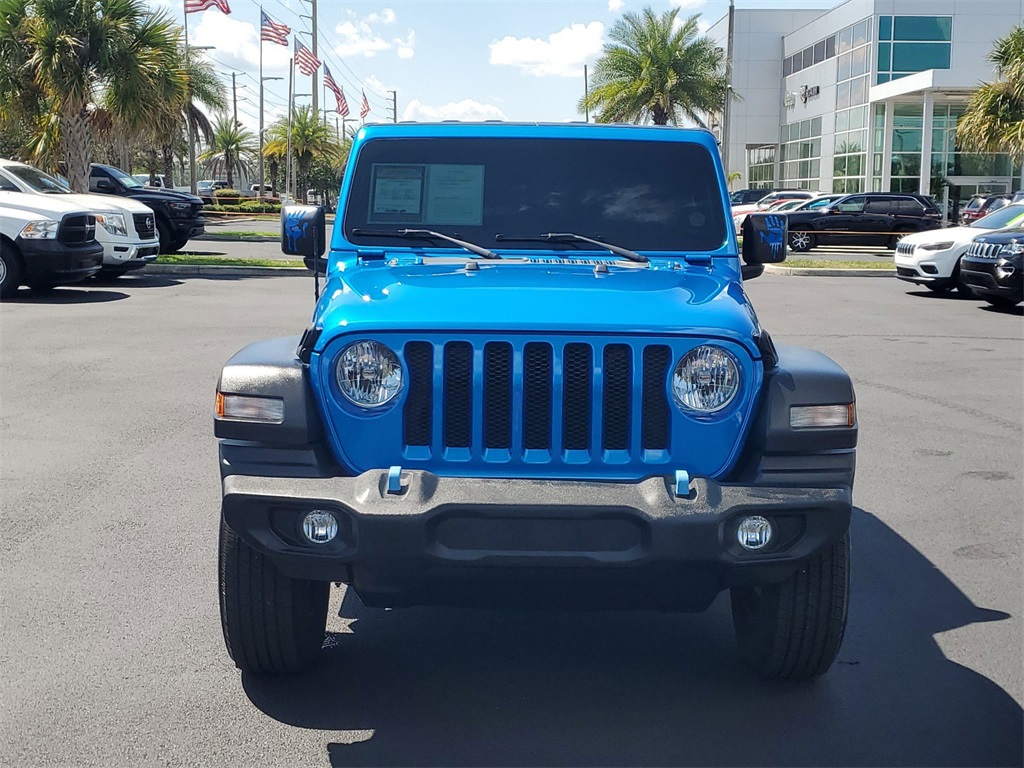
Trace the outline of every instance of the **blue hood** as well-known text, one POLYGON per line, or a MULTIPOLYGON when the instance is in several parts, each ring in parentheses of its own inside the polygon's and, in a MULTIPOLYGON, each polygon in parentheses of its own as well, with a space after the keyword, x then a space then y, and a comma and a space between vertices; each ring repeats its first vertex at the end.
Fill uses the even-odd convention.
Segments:
POLYGON ((417 263, 411 261, 352 266, 353 262, 341 262, 326 284, 314 317, 315 327, 324 330, 315 348, 320 352, 337 336, 392 331, 454 331, 479 330, 541 334, 561 332, 579 334, 685 335, 732 340, 744 346, 755 359, 760 357, 755 341, 756 317, 739 283, 725 270, 663 262, 624 267, 604 260, 550 264, 508 259, 507 263, 474 261, 469 264, 480 268, 467 270, 465 258, 417 263), (609 265, 607 274, 596 274, 593 261, 609 265))

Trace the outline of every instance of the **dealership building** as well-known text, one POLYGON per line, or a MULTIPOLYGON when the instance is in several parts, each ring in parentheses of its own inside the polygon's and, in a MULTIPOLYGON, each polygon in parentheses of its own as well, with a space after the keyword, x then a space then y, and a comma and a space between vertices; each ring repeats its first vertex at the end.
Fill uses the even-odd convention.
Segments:
MULTIPOLYGON (((971 154, 960 151, 955 135, 956 124, 979 84, 996 78, 989 56, 994 40, 1024 21, 1024 0, 848 0, 830 9, 735 9, 733 21, 732 50, 732 85, 736 93, 727 115, 713 116, 709 125, 722 144, 728 172, 741 174, 731 187, 801 188, 826 192, 895 191, 918 192, 949 200, 951 194, 963 199, 976 192, 1008 192, 1022 188, 1024 169, 1006 154, 971 154)), ((725 50, 729 49, 727 16, 714 25, 708 33, 725 50)))

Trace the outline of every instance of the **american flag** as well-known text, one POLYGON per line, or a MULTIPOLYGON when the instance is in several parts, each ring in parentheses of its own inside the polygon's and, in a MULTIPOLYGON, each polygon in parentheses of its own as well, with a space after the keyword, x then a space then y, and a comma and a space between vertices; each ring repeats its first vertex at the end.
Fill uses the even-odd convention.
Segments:
POLYGON ((227 0, 184 0, 184 11, 186 14, 204 11, 210 8, 215 7, 222 11, 226 15, 231 13, 230 7, 227 0))
POLYGON ((364 91, 362 91, 362 99, 360 109, 360 117, 365 118, 369 114, 370 110, 370 106, 364 91))
POLYGON ((343 118, 348 116, 350 111, 345 97, 342 88, 337 85, 326 63, 324 66, 324 85, 335 95, 337 103, 337 113, 343 118))
POLYGON ((266 41, 286 46, 288 36, 291 32, 291 28, 283 23, 278 23, 272 20, 266 13, 261 10, 261 41, 266 41))
POLYGON ((300 72, 305 75, 313 75, 321 65, 321 61, 315 57, 311 51, 296 38, 294 46, 294 59, 299 68, 300 72))

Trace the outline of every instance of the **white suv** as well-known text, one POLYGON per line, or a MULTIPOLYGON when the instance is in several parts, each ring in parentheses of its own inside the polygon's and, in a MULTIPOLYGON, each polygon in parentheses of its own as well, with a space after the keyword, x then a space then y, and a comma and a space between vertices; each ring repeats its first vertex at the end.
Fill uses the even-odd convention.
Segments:
POLYGON ((943 293, 955 287, 960 292, 967 296, 972 294, 970 287, 962 283, 960 276, 960 260, 975 237, 985 231, 996 230, 1024 223, 1024 203, 1016 203, 1001 208, 967 226, 928 230, 909 234, 901 238, 896 246, 895 263, 898 277, 903 280, 924 286, 937 293, 943 293))
POLYGON ((159 256, 159 240, 154 212, 146 205, 128 198, 108 195, 72 193, 57 179, 29 165, 0 158, 0 204, 8 203, 24 207, 25 203, 18 200, 25 195, 46 196, 62 195, 62 199, 95 213, 97 225, 95 238, 103 245, 103 273, 113 276, 144 267, 159 256))

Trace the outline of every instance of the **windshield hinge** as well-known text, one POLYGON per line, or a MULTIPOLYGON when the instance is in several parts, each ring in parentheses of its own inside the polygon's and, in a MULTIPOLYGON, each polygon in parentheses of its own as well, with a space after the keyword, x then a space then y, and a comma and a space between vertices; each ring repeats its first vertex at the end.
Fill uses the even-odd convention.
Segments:
POLYGON ((707 254, 688 254, 683 256, 685 262, 690 265, 699 266, 710 266, 712 263, 712 257, 707 254))
POLYGON ((376 249, 357 249, 356 254, 358 259, 365 261, 383 261, 386 257, 386 253, 384 250, 376 249))

